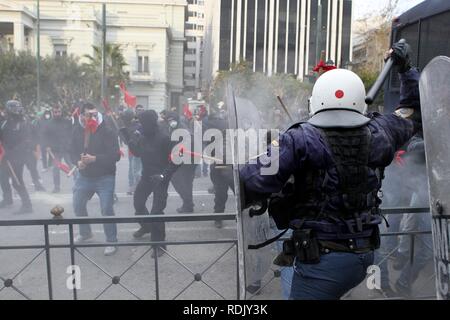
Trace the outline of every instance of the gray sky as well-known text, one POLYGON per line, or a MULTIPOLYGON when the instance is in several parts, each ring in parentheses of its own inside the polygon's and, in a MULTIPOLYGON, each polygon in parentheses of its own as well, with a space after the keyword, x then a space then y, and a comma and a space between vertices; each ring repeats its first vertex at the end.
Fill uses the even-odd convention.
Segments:
MULTIPOLYGON (((369 13, 375 12, 385 7, 389 2, 389 0, 354 0, 354 7, 355 11, 354 18, 358 19, 369 13)), ((397 10, 394 14, 398 15, 404 12, 425 0, 400 0, 397 10)))

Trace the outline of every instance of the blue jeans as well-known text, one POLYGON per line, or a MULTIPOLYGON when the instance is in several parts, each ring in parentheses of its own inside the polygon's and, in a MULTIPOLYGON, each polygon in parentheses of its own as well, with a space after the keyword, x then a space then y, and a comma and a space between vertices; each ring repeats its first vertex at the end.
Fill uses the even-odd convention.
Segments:
POLYGON ((372 252, 361 254, 346 253, 340 252, 333 252, 333 253, 322 255, 320 263, 316 264, 303 264, 297 261, 295 263, 290 300, 338 300, 346 293, 361 283, 365 278, 367 274, 367 268, 373 264, 374 258, 374 253, 372 252))
MULTIPOLYGON (((101 213, 104 216, 114 216, 113 201, 115 186, 115 176, 106 176, 95 178, 87 178, 80 174, 76 178, 73 190, 73 204, 75 215, 78 217, 88 217, 87 207, 87 203, 92 197, 96 193, 100 199, 101 213)), ((117 229, 116 224, 104 224, 104 231, 107 242, 117 242, 117 229)), ((92 233, 90 225, 86 224, 79 225, 80 235, 84 237, 89 237, 92 233)))

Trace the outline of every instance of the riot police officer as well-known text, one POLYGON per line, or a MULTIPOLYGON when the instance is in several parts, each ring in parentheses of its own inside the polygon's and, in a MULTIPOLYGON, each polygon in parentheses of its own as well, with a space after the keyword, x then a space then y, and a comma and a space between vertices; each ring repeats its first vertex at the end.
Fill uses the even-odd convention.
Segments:
POLYGON ((5 208, 13 204, 12 192, 9 180, 11 179, 13 185, 20 197, 22 202, 22 207, 16 213, 32 213, 32 205, 23 178, 23 172, 25 161, 28 152, 33 144, 32 140, 31 127, 24 117, 25 111, 21 103, 15 100, 11 100, 6 103, 7 116, 0 129, 0 140, 5 150, 5 154, 0 166, 0 181, 3 194, 3 200, 0 204, 0 208, 5 208))
POLYGON ((288 228, 293 230, 292 239, 285 243, 285 253, 295 258, 291 260, 294 268, 290 299, 338 299, 365 279, 368 267, 374 262, 374 250, 379 247, 379 225, 382 221, 378 209, 381 202, 378 196, 382 181, 384 168, 392 162, 395 152, 409 140, 420 128, 420 108, 418 84, 419 72, 410 66, 408 44, 395 44, 391 55, 401 71, 401 96, 399 108, 396 113, 387 115, 373 114, 365 115, 365 89, 362 80, 351 71, 340 69, 330 71, 322 75, 315 84, 310 101, 310 109, 312 116, 308 122, 296 124, 280 136, 279 142, 272 145, 269 151, 278 148, 278 157, 271 160, 271 166, 275 160, 280 168, 275 175, 261 175, 260 170, 264 165, 260 163, 245 166, 241 171, 241 178, 245 187, 246 206, 283 190, 290 190, 282 200, 274 197, 269 202, 269 210, 279 229, 288 228), (285 183, 293 177, 295 182, 289 187, 285 183))

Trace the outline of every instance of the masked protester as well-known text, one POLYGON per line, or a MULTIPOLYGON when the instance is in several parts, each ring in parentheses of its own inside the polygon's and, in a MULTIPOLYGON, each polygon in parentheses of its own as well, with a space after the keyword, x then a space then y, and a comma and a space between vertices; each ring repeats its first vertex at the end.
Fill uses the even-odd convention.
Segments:
MULTIPOLYGON (((103 216, 114 216, 114 211, 113 207, 115 186, 116 162, 120 161, 120 152, 119 148, 118 137, 111 128, 109 128, 103 120, 103 116, 92 103, 85 103, 80 110, 79 122, 80 126, 74 127, 70 145, 70 155, 72 163, 76 163, 78 167, 79 171, 73 190, 73 205, 76 216, 83 217, 88 216, 87 207, 87 203, 96 192, 100 200, 101 212, 103 216)), ((115 254, 118 249, 114 245, 117 241, 117 228, 115 224, 104 224, 104 230, 107 243, 111 245, 106 247, 104 253, 107 256, 115 254)), ((81 243, 90 239, 93 237, 90 225, 79 225, 80 234, 76 237, 75 242, 81 243)))
MULTIPOLYGON (((142 176, 136 188, 134 195, 134 206, 136 215, 162 215, 167 204, 168 188, 171 177, 176 168, 171 162, 169 158, 171 154, 173 146, 165 129, 158 124, 158 114, 153 110, 146 110, 137 115, 140 123, 139 130, 130 135, 125 128, 121 129, 122 134, 125 138, 129 147, 133 154, 141 159, 142 163, 142 176), (153 192, 153 201, 150 213, 145 205, 148 198, 153 192)), ((141 228, 133 234, 134 238, 139 239, 151 232, 151 241, 164 241, 166 236, 165 231, 165 224, 161 222, 147 224, 141 224, 141 228)), ((163 254, 166 247, 162 246, 153 251, 152 256, 155 257, 155 252, 159 257, 163 254)))
POLYGON ((54 186, 53 193, 60 193, 60 176, 61 166, 64 160, 69 165, 71 165, 68 146, 71 139, 72 129, 72 125, 70 121, 63 116, 63 110, 59 107, 54 107, 52 110, 52 117, 44 132, 44 136, 48 146, 46 151, 52 160, 53 162, 53 180, 54 186))
POLYGON ((24 117, 25 111, 20 101, 11 100, 6 103, 6 110, 7 112, 6 119, 3 123, 0 130, 0 140, 4 149, 4 156, 1 162, 0 169, 0 181, 3 193, 3 200, 0 204, 0 208, 4 208, 13 205, 12 190, 9 182, 11 178, 13 187, 17 190, 22 202, 21 208, 16 212, 17 214, 30 213, 33 211, 31 202, 23 178, 23 170, 26 158, 30 149, 32 148, 32 134, 31 127, 24 117))
MULTIPOLYGON (((174 188, 181 198, 183 203, 181 207, 177 209, 178 213, 194 213, 193 190, 193 184, 195 176, 196 167, 195 160, 192 156, 186 163, 181 165, 173 175, 171 181, 174 188)), ((186 130, 191 136, 191 145, 187 146, 183 146, 190 151, 195 151, 193 147, 194 145, 193 134, 191 130, 180 122, 180 119, 177 113, 169 111, 165 115, 165 120, 162 124, 166 126, 169 137, 175 130, 179 129, 186 130)))
POLYGON ((270 197, 269 210, 279 229, 293 229, 292 238, 284 244, 284 255, 293 257, 290 261, 294 268, 290 299, 338 299, 365 279, 367 268, 374 263, 374 251, 380 247, 379 226, 382 220, 379 210, 381 201, 377 195, 381 187, 384 168, 392 162, 396 151, 408 141, 420 128, 420 106, 418 84, 419 72, 409 65, 407 45, 397 43, 390 53, 399 67, 401 83, 401 97, 398 112, 388 115, 366 114, 365 89, 362 80, 351 71, 340 69, 328 71, 319 78, 314 86, 310 103, 311 118, 308 122, 294 125, 281 136, 279 142, 269 148, 269 156, 277 147, 279 156, 272 160, 271 166, 279 165, 275 175, 262 175, 260 170, 264 166, 260 163, 246 165, 240 172, 245 191, 245 207, 270 197), (284 197, 269 196, 284 191, 284 197), (293 177, 294 181, 289 186, 285 183, 293 177))

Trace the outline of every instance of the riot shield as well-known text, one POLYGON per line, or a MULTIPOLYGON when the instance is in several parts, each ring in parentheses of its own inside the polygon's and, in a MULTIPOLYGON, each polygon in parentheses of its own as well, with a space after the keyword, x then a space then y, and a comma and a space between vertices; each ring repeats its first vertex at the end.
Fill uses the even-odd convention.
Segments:
POLYGON ((243 131, 262 129, 262 123, 256 106, 250 101, 246 99, 235 97, 232 87, 228 85, 227 92, 227 99, 229 128, 230 129, 229 135, 232 154, 233 172, 235 188, 238 238, 239 260, 240 298, 247 298, 252 295, 246 290, 251 286, 258 288, 261 284, 261 281, 271 268, 273 256, 270 246, 255 250, 249 250, 248 246, 262 243, 272 237, 269 221, 269 217, 267 213, 257 216, 250 217, 249 209, 241 208, 241 185, 239 177, 239 172, 240 166, 244 164, 242 160, 251 156, 251 152, 243 156, 244 149, 238 142, 239 137, 231 133, 237 129, 243 129, 243 131))
POLYGON ((423 130, 424 134, 427 164, 427 171, 430 191, 430 204, 432 215, 432 224, 437 293, 438 299, 450 299, 449 289, 450 285, 449 279, 450 267, 449 261, 450 201, 450 57, 440 56, 432 60, 426 67, 422 73, 420 81, 420 91, 422 111, 423 130))

